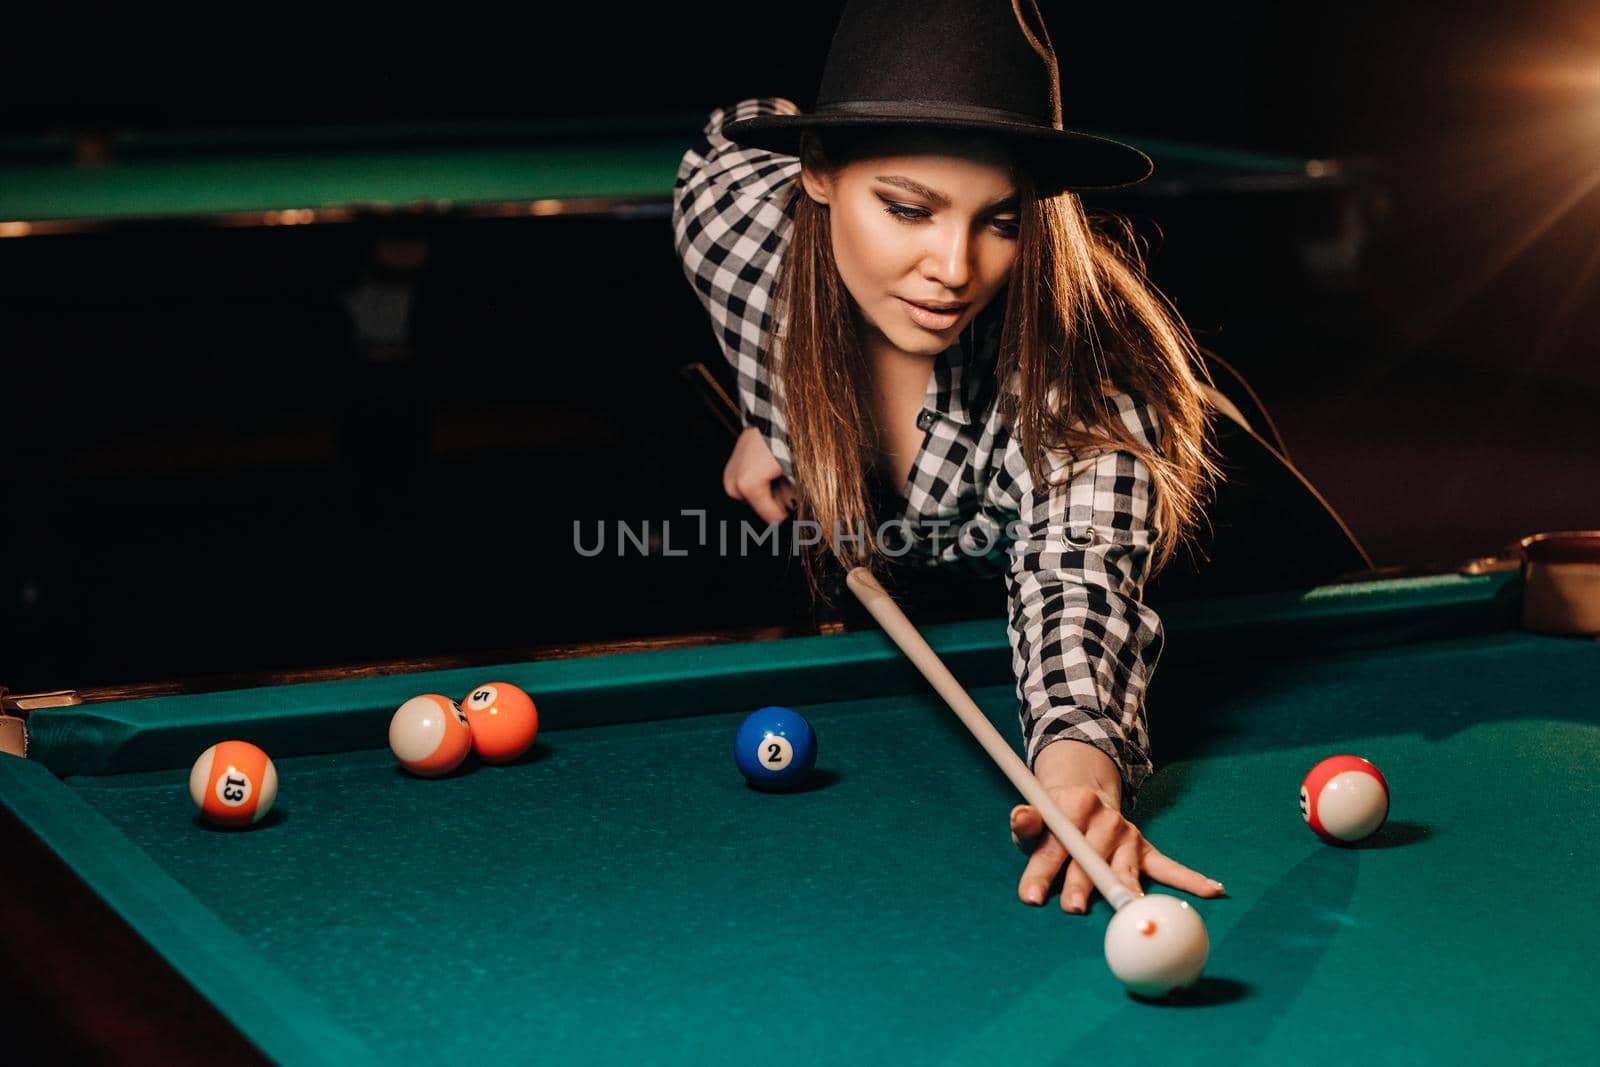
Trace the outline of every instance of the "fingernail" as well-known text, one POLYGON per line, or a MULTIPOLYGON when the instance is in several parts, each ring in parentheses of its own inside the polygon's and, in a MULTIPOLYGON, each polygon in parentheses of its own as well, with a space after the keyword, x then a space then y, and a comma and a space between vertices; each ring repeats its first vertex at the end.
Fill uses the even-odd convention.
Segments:
POLYGON ((1024 890, 1024 897, 1028 903, 1036 905, 1043 903, 1043 891, 1036 885, 1032 885, 1024 890))
POLYGON ((1225 888, 1222 883, 1214 879, 1208 879, 1208 884, 1220 892, 1225 891, 1225 888))
POLYGON ((1084 894, 1080 892, 1074 892, 1070 901, 1070 910, 1076 913, 1081 913, 1085 911, 1086 907, 1086 900, 1084 894))

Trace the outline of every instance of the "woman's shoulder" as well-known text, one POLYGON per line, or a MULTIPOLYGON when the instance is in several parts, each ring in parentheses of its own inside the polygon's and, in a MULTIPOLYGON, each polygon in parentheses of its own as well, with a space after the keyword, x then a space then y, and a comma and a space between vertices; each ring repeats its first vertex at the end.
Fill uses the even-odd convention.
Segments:
MULTIPOLYGON (((1106 419, 1116 421, 1135 440, 1157 452, 1161 451, 1161 420, 1156 405, 1140 395, 1114 384, 1107 383, 1102 389, 1106 419)), ((1020 400, 1021 386, 1021 373, 1013 369, 1005 384, 1007 391, 1020 400)), ((1053 411, 1061 403, 1060 388, 1051 385, 1045 402, 1053 411)), ((1094 430, 1080 421, 1073 424, 1076 428, 1094 430)))
POLYGON ((796 188, 800 165, 799 157, 734 143, 722 131, 731 122, 763 115, 795 115, 801 112, 794 103, 783 97, 749 97, 711 111, 697 141, 683 156, 676 176, 675 199, 680 205, 709 190, 748 201, 776 202, 787 211, 796 188))
POLYGON ((1109 387, 1104 391, 1110 402, 1112 412, 1134 439, 1158 453, 1161 451, 1161 429, 1160 416, 1155 405, 1145 398, 1115 387, 1109 387))

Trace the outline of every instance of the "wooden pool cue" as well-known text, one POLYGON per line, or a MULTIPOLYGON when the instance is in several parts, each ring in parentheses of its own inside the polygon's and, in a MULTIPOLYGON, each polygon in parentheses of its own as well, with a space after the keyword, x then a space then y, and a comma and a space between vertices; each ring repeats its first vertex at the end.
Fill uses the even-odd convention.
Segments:
POLYGON ((867 567, 857 565, 846 574, 846 585, 936 690, 1027 802, 1038 809, 1047 825, 1115 911, 1136 898, 1048 794, 1039 781, 990 722, 867 567))

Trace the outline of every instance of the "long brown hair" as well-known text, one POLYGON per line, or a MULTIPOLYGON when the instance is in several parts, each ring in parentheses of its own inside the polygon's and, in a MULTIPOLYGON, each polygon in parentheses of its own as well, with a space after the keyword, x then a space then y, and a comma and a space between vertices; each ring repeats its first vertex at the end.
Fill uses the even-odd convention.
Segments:
MULTIPOLYGON (((1025 165, 1012 168, 1019 195, 1018 254, 1008 286, 996 375, 1002 383, 1019 374, 1020 392, 1000 391, 1001 415, 1021 449, 1037 492, 1050 485, 1044 451, 1131 450, 1152 473, 1154 540, 1150 576, 1157 574, 1198 527, 1221 471, 1208 453, 1211 412, 1199 384, 1212 381, 1194 339, 1172 304, 1146 277, 1144 260, 1131 224, 1118 214, 1087 215, 1078 196, 1069 191, 1040 196, 1025 165), (1148 404, 1160 422, 1160 448, 1154 452, 1124 425, 1107 390, 1118 390, 1148 404)), ((829 563, 883 570, 889 557, 876 540, 868 458, 878 435, 868 367, 849 295, 833 257, 828 208, 811 199, 797 181, 792 233, 775 278, 773 325, 761 352, 770 361, 782 346, 778 376, 795 472, 797 517, 825 533, 803 560, 813 596, 829 599, 817 571, 829 563)), ((800 149, 804 166, 820 173, 875 153, 872 131, 805 133, 800 149)))

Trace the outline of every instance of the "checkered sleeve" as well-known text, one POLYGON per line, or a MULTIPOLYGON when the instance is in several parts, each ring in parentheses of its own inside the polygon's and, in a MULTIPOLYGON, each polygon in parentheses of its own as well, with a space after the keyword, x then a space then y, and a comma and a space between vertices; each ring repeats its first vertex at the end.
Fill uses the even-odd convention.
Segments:
POLYGON ((799 114, 797 106, 780 96, 745 99, 712 112, 697 142, 684 154, 675 179, 672 219, 675 248, 690 284, 707 311, 724 355, 735 372, 739 402, 745 425, 757 427, 786 475, 794 475, 776 376, 762 350, 762 340, 769 327, 769 300, 791 225, 800 165, 798 157, 737 145, 720 132, 726 123, 760 114, 799 114))
MULTIPOLYGON (((1152 769, 1142 700, 1164 645, 1161 618, 1141 600, 1156 534, 1153 520, 1153 483, 1145 462, 1127 450, 1103 450, 1076 458, 1055 455, 1057 487, 1040 493, 1033 485, 1014 441, 1004 464, 1018 511, 1007 581, 1009 605, 1008 625, 1027 760, 1030 767, 1044 746, 1063 738, 1086 742, 1106 753, 1120 770, 1124 807, 1131 810, 1139 789, 1152 769), (1068 461, 1073 465, 1065 478, 1057 472, 1068 461)), ((1141 440, 1158 449, 1158 420, 1148 407, 1121 393, 1115 395, 1121 421, 1141 440)))

